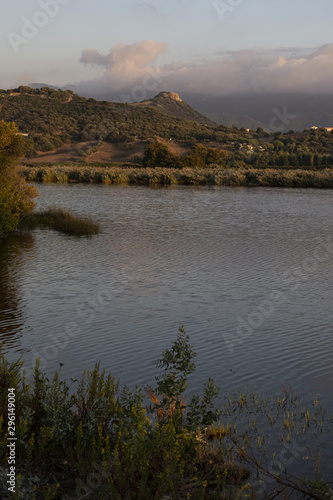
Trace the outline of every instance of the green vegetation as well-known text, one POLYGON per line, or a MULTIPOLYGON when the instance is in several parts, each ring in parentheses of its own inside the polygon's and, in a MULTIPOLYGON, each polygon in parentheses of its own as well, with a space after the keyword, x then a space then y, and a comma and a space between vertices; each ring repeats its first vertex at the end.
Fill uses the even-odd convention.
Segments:
POLYGON ((310 169, 292 169, 270 168, 261 169, 253 168, 225 168, 217 166, 213 166, 202 168, 151 168, 108 166, 82 165, 26 166, 20 166, 19 171, 20 175, 29 182, 55 182, 64 183, 71 182, 117 184, 137 184, 154 186, 173 185, 205 185, 228 186, 247 186, 305 188, 333 188, 333 169, 314 170, 310 169))
MULTIPOLYGON (((0 359, 0 421, 1 433, 0 444, 1 464, 6 464, 10 453, 8 446, 8 389, 15 390, 15 420, 17 488, 10 498, 23 499, 140 499, 145 500, 166 498, 191 499, 295 498, 332 498, 333 492, 320 475, 319 458, 312 456, 305 440, 313 429, 326 442, 331 439, 330 424, 332 420, 316 399, 308 410, 290 388, 283 387, 278 398, 259 398, 258 393, 237 392, 225 398, 225 402, 217 407, 218 388, 210 378, 205 385, 202 395, 186 396, 188 378, 195 369, 195 354, 185 330, 181 328, 170 349, 166 349, 155 363, 162 371, 156 378, 156 387, 137 388, 133 393, 126 387, 119 389, 119 383, 97 365, 93 370, 84 372, 81 382, 72 381, 71 387, 61 378, 58 371, 50 381, 41 370, 38 361, 33 372, 27 377, 20 359, 10 363, 1 352, 0 359), (306 478, 293 476, 288 470, 296 460, 309 466, 306 478), (271 434, 274 443, 269 442, 271 434)), ((1 498, 8 498, 6 469, 2 465, 0 472, 2 483, 1 498)))
POLYGON ((333 167, 333 133, 321 128, 295 132, 291 130, 283 135, 281 132, 269 133, 260 128, 249 131, 243 128, 218 126, 206 119, 185 103, 170 98, 168 93, 163 93, 146 103, 135 104, 115 103, 83 98, 69 90, 65 91, 47 88, 37 89, 22 86, 15 90, 0 91, 1 108, 1 118, 7 121, 14 121, 18 125, 20 132, 29 134, 25 142, 30 149, 28 155, 33 158, 40 152, 47 152, 69 144, 83 144, 79 156, 84 157, 99 149, 104 142, 110 142, 125 150, 138 143, 150 141, 143 158, 145 167, 203 167, 213 164, 224 165, 230 168, 294 168, 324 169, 333 167), (185 153, 179 155, 169 151, 167 147, 160 143, 162 139, 181 146, 185 153))
POLYGON ((167 115, 175 117, 182 119, 185 119, 213 127, 216 127, 216 123, 204 116, 200 113, 187 104, 186 102, 182 101, 178 95, 172 92, 162 92, 157 95, 153 98, 145 102, 150 106, 155 108, 167 115))
POLYGON ((219 149, 206 147, 201 144, 196 144, 183 156, 172 154, 166 145, 158 142, 155 142, 150 144, 145 148, 142 161, 142 166, 145 168, 203 168, 213 165, 222 166, 226 166, 226 160, 227 154, 219 149))
POLYGON ((88 236, 100 233, 99 225, 89 218, 76 216, 69 211, 61 208, 51 207, 52 208, 37 212, 33 212, 23 218, 19 225, 19 229, 31 230, 37 227, 43 227, 56 230, 69 235, 80 236, 88 236))
POLYGON ((16 161, 23 155, 24 149, 24 143, 21 137, 17 136, 17 130, 13 123, 6 123, 0 120, 0 235, 14 230, 18 224, 21 217, 31 211, 34 206, 33 198, 38 195, 34 187, 27 186, 22 178, 17 175, 16 168, 16 161))
POLYGON ((142 164, 143 168, 181 168, 182 166, 180 157, 170 152, 167 146, 161 143, 155 142, 157 143, 150 144, 146 147, 143 155, 142 164))
POLYGON ((280 132, 268 133, 261 128, 250 130, 234 127, 216 126, 183 102, 172 98, 170 93, 162 93, 147 103, 133 104, 115 103, 82 98, 72 92, 47 88, 33 89, 22 86, 15 90, 0 91, 1 115, 4 120, 15 120, 21 133, 29 134, 25 139, 31 166, 40 159, 38 155, 67 145, 59 156, 76 163, 75 167, 64 164, 41 165, 35 168, 21 167, 25 178, 32 181, 167 184, 203 184, 253 186, 310 187, 331 188, 333 164, 333 133, 323 128, 295 132, 291 130, 284 134, 280 132), (89 155, 96 152, 96 160, 101 149, 101 158, 110 157, 108 168, 101 163, 89 166, 89 155))
POLYGON ((20 87, 14 90, 0 91, 0 98, 2 105, 1 118, 7 121, 13 121, 19 126, 20 132, 29 134, 27 141, 30 147, 29 156, 33 156, 39 151, 50 151, 66 144, 79 142, 101 140, 117 144, 123 144, 138 139, 145 140, 159 136, 167 139, 190 140, 198 141, 217 137, 218 133, 212 128, 200 123, 167 115, 151 106, 142 105, 138 106, 122 103, 114 103, 83 98, 70 91, 55 90, 50 88, 34 89, 27 87, 20 87))

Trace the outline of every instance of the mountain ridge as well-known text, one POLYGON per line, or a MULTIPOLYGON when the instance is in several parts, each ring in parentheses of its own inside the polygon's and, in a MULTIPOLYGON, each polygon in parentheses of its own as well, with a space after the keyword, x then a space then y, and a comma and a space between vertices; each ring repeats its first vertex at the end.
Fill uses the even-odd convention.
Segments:
POLYGON ((212 127, 216 127, 217 123, 205 116, 188 104, 175 92, 162 91, 151 99, 145 100, 138 103, 132 103, 132 105, 144 105, 153 107, 166 114, 178 118, 185 119, 206 125, 212 127))

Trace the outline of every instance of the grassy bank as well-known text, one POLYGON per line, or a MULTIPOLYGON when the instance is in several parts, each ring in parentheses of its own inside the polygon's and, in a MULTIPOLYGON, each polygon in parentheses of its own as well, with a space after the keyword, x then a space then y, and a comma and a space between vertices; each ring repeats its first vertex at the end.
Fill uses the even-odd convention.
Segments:
POLYGON ((238 168, 228 169, 219 167, 199 168, 186 168, 180 169, 164 168, 148 169, 135 167, 71 165, 53 165, 51 166, 21 166, 19 170, 20 175, 30 182, 55 182, 64 183, 71 182, 116 184, 167 185, 205 185, 228 186, 249 186, 303 188, 333 188, 333 169, 316 170, 312 169, 250 168, 238 168))
POLYGON ((95 222, 91 219, 86 217, 77 216, 67 210, 55 207, 52 207, 45 210, 31 213, 22 218, 17 229, 24 230, 32 230, 38 227, 42 227, 55 230, 65 234, 77 236, 91 236, 100 232, 99 224, 95 222))
POLYGON ((304 479, 290 474, 289 465, 310 455, 304 440, 312 428, 327 441, 331 436, 329 429, 330 420, 318 403, 309 409, 303 408, 297 396, 285 388, 277 399, 259 398, 256 393, 236 392, 217 405, 219 389, 210 378, 207 382, 201 396, 194 395, 190 400, 185 397, 188 376, 195 370, 194 359, 196 355, 185 331, 181 328, 170 349, 166 349, 155 364, 161 370, 155 381, 155 387, 137 388, 135 392, 119 388, 119 382, 96 365, 94 369, 84 373, 80 382, 73 381, 70 388, 57 372, 52 380, 48 379, 37 363, 33 372, 27 376, 22 370, 23 361, 8 362, 2 353, 0 357, 1 397, 0 480, 0 498, 45 499, 169 499, 192 499, 295 498, 330 498, 333 493, 319 475, 318 462, 311 477, 304 479), (15 436, 15 493, 8 494, 7 474, 6 467, 13 454, 7 445, 12 432, 15 436), (268 437, 275 432, 274 454, 268 453, 268 437))

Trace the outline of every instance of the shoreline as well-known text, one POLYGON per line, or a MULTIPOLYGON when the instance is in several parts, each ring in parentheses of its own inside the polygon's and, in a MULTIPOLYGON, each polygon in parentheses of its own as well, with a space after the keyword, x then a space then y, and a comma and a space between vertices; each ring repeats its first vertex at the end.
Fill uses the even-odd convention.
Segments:
POLYGON ((242 187, 277 187, 302 188, 333 189, 333 169, 329 168, 320 170, 306 169, 286 169, 270 167, 257 169, 253 168, 223 168, 219 167, 197 168, 145 168, 133 166, 101 166, 83 164, 77 165, 54 165, 31 166, 21 165, 18 169, 18 174, 28 182, 47 183, 87 183, 111 185, 120 184, 157 186, 178 185, 200 185, 242 187))

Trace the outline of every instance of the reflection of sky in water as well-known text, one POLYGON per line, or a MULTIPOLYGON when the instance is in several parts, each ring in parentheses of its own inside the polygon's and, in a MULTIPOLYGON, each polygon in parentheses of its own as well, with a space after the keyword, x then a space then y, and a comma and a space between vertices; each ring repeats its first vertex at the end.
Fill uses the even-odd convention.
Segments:
POLYGON ((180 325, 184 324, 198 353, 196 373, 191 376, 191 386, 197 393, 208 376, 212 376, 224 394, 234 388, 255 387, 262 393, 278 395, 282 383, 302 395, 318 394, 329 406, 333 399, 333 367, 332 254, 319 265, 305 267, 318 248, 321 238, 329 238, 333 232, 333 207, 330 191, 273 189, 194 188, 151 189, 142 187, 65 185, 41 185, 38 203, 40 207, 57 204, 94 217, 102 223, 102 233, 90 239, 78 239, 38 229, 25 245, 10 243, 3 247, 1 264, 2 308, 2 329, 1 336, 12 355, 21 348, 29 367, 37 355, 44 357, 46 370, 51 374, 63 363, 62 373, 67 378, 77 378, 97 361, 115 376, 131 386, 151 383, 156 371, 152 363, 174 338, 180 325), (277 303, 256 329, 238 330, 240 324, 252 320, 266 301, 277 291, 285 293, 285 300, 277 303), (301 271, 303 279, 294 281, 301 271), (21 255, 14 248, 22 248, 21 255))
POLYGON ((313 255, 319 238, 331 234, 333 221, 330 192, 310 190, 191 189, 187 188, 163 189, 69 185, 41 185, 38 201, 39 207, 56 204, 71 208, 79 213, 92 215, 102 222, 102 234, 91 239, 77 239, 47 231, 36 231, 28 238, 2 245, 2 312, 2 319, 7 327, 24 334, 20 347, 39 350, 49 344, 51 335, 63 333, 67 322, 76 321, 82 334, 47 365, 56 366, 65 355, 71 370, 79 371, 92 361, 101 358, 130 379, 145 381, 147 373, 152 373, 150 362, 173 336, 180 324, 184 323, 199 351, 198 366, 204 374, 213 369, 216 376, 231 378, 239 384, 249 383, 268 388, 285 382, 307 380, 311 371, 314 375, 313 382, 326 379, 328 387, 333 373, 326 358, 332 353, 332 315, 331 258, 307 274, 296 290, 291 290, 291 282, 283 275, 302 266, 302 262, 313 255), (275 290, 282 290, 286 295, 286 301, 275 306, 273 314, 249 334, 234 342, 233 352, 229 352, 224 339, 236 335, 240 320, 246 321, 275 290), (112 300, 100 310, 94 302, 103 288, 112 293, 112 300), (93 315, 93 322, 86 320, 93 315))
POLYGON ((20 348, 20 339, 26 330, 25 321, 25 306, 22 298, 21 279, 23 275, 26 264, 26 259, 33 251, 34 243, 34 239, 33 235, 28 233, 23 234, 17 233, 4 238, 0 238, 0 343, 4 342, 5 351, 9 348, 20 348))

